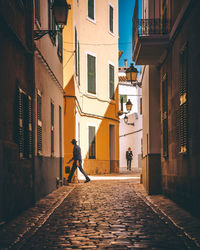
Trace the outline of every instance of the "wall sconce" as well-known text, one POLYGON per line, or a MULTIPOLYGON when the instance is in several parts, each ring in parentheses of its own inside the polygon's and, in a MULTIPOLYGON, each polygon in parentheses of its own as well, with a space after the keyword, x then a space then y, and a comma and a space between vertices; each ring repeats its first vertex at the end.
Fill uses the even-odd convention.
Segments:
POLYGON ((123 96, 121 99, 121 109, 118 113, 119 116, 125 114, 124 118, 124 122, 128 125, 130 125, 134 126, 134 123, 128 123, 128 117, 125 115, 128 114, 131 110, 133 105, 131 101, 130 100, 129 98, 126 104, 126 108, 127 112, 124 112, 123 109, 123 96))
POLYGON ((34 40, 38 40, 42 37, 47 34, 52 34, 54 35, 61 30, 62 30, 63 26, 64 26, 67 24, 68 12, 70 8, 71 10, 71 5, 66 3, 68 2, 65 0, 54 0, 53 6, 52 7, 53 15, 55 19, 55 24, 60 26, 61 27, 57 30, 34 30, 34 40))
POLYGON ((126 77, 128 82, 132 82, 130 83, 134 86, 135 86, 139 85, 137 86, 141 87, 141 82, 138 82, 137 80, 137 76, 138 72, 137 68, 133 66, 133 63, 131 63, 130 67, 127 69, 125 73, 126 73, 126 77))

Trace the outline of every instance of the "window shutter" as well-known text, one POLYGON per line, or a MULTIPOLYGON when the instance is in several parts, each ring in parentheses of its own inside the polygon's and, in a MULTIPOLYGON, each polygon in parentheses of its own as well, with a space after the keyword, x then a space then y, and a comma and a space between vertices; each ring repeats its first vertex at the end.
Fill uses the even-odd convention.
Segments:
POLYGON ((40 23, 38 24, 42 24, 40 22, 40 0, 35 0, 35 19, 40 23))
POLYGON ((114 66, 110 65, 109 66, 109 81, 110 95, 110 99, 114 99, 114 66))
POLYGON ((62 63, 63 55, 63 40, 62 31, 61 28, 57 34, 58 34, 58 42, 57 53, 60 60, 62 63))
POLYGON ((96 149, 95 134, 95 127, 89 126, 89 159, 95 159, 96 157, 96 149))
POLYGON ((78 72, 77 67, 78 69, 77 64, 77 31, 75 26, 75 74, 77 77, 78 74, 78 72))
POLYGON ((22 97, 22 93, 21 89, 18 89, 18 129, 19 127, 18 134, 18 140, 19 150, 20 158, 23 158, 24 144, 23 142, 24 140, 23 123, 23 106, 22 97))
POLYGON ((33 143, 32 136, 32 105, 31 98, 29 95, 28 99, 29 115, 29 124, 28 128, 29 132, 29 158, 32 158, 32 153, 33 155, 32 148, 33 143))
POLYGON ((94 0, 88 0, 88 17, 94 20, 94 0))
POLYGON ((179 93, 179 101, 180 99, 179 107, 179 111, 180 127, 179 125, 180 130, 179 134, 180 146, 179 152, 182 153, 187 153, 188 151, 188 49, 186 45, 182 51, 181 50, 180 57, 180 74, 179 93))
POLYGON ((140 98, 140 115, 142 115, 142 98, 140 98))
POLYGON ((162 116, 163 134, 163 157, 167 158, 168 156, 168 89, 167 74, 165 74, 162 81, 162 116))
POLYGON ((110 30, 113 34, 113 7, 111 6, 109 6, 109 22, 110 26, 110 30))
POLYGON ((78 82, 80 86, 80 46, 78 41, 78 82))
POLYGON ((95 94, 96 94, 96 58, 94 56, 88 55, 87 54, 88 60, 88 92, 95 94))
POLYGON ((37 97, 37 150, 38 154, 41 154, 42 150, 42 99, 40 94, 38 92, 37 97))
POLYGON ((54 150, 54 105, 51 101, 51 153, 53 156, 54 150))

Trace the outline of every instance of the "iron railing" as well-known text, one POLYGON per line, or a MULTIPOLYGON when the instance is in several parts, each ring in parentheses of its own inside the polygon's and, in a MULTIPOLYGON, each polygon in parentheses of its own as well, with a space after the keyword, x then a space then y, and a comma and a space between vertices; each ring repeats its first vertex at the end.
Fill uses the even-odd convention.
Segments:
POLYGON ((153 19, 138 19, 137 22, 137 26, 138 34, 139 38, 141 36, 157 35, 161 35, 168 34, 170 31, 170 26, 171 28, 170 22, 169 20, 153 19))

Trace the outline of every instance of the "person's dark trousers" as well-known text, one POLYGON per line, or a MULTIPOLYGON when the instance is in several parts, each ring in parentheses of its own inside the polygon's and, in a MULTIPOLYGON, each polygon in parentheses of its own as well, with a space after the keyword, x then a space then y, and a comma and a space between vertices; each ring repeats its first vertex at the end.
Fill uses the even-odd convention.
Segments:
POLYGON ((127 170, 131 170, 131 160, 127 160, 127 170))
MULTIPOLYGON (((68 180, 68 182, 71 182, 71 180, 75 171, 77 167, 76 161, 74 161, 72 167, 72 168, 69 175, 68 180)), ((84 176, 85 176, 86 180, 90 180, 90 179, 85 172, 82 167, 82 161, 79 161, 79 169, 84 176)))

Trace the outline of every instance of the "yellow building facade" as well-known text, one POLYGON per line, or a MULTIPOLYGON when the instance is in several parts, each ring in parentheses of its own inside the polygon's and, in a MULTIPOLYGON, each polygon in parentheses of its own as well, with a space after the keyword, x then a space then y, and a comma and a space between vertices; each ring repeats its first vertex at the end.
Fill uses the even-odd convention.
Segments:
POLYGON ((68 24, 64 30, 63 39, 64 91, 65 89, 64 108, 64 167, 66 163, 72 156, 72 149, 71 140, 75 137, 82 150, 83 166, 87 174, 101 174, 114 172, 118 172, 119 168, 119 130, 118 107, 118 5, 118 0, 90 0, 84 1, 72 0, 68 2, 71 4, 72 9, 69 14, 68 24))

